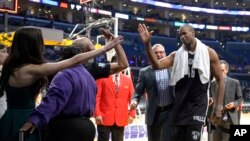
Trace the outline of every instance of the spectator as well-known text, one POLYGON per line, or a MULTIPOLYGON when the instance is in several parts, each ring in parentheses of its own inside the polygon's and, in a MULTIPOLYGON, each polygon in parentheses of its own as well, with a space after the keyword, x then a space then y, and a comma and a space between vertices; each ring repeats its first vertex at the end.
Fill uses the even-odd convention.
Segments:
MULTIPOLYGON (((173 104, 173 100, 172 89, 169 85, 170 75, 170 70, 166 69, 160 70, 153 70, 152 65, 144 68, 140 69, 139 76, 132 102, 131 103, 131 109, 135 109, 140 101, 146 90, 147 97, 146 106, 147 104, 146 110, 145 121, 147 125, 148 141, 168 141, 170 136, 171 126, 171 113, 173 104)), ((159 44, 155 44, 152 48, 153 51, 158 60, 162 59, 162 58, 166 57, 165 49, 164 49, 163 45, 159 44)))
MULTIPOLYGON (((26 131, 30 129, 33 131, 36 127, 40 127, 48 124, 48 129, 46 139, 46 141, 53 141, 57 140, 64 141, 72 141, 70 140, 79 141, 93 141, 95 136, 95 128, 93 124, 89 119, 92 115, 94 109, 96 92, 97 92, 96 86, 95 82, 93 78, 83 66, 80 64, 73 67, 61 71, 55 75, 48 90, 47 95, 43 99, 41 104, 31 113, 23 127, 22 130, 26 131)), ((81 48, 73 46, 74 47, 68 47, 63 49, 62 61, 68 59, 82 52, 81 48)))
MULTIPOLYGON (((225 82, 225 91, 223 103, 223 114, 220 125, 216 125, 215 129, 212 133, 213 137, 213 141, 229 141, 230 134, 229 133, 230 125, 239 125, 240 123, 240 113, 241 112, 236 109, 241 105, 242 101, 242 92, 241 88, 240 83, 238 80, 228 77, 227 75, 229 71, 229 64, 224 60, 220 60, 221 70, 223 78, 225 82)), ((217 96, 216 91, 218 87, 218 86, 215 80, 211 84, 211 94, 215 102, 217 100, 216 98, 217 96)), ((213 110, 215 107, 215 105, 213 105, 213 110)))
MULTIPOLYGON (((64 69, 69 68, 78 64, 108 50, 109 50, 121 42, 122 37, 118 37, 113 40, 103 48, 98 50, 87 53, 82 53, 75 56, 69 59, 55 63, 45 63, 43 58, 44 44, 42 34, 40 29, 33 27, 21 27, 16 31, 12 42, 10 54, 9 55, 4 62, 2 73, 0 80, 0 98, 6 90, 7 102, 8 107, 4 115, 0 121, 0 141, 11 140, 17 140, 19 130, 22 126, 26 120, 29 114, 34 110, 35 106, 35 99, 42 88, 46 85, 47 81, 45 77, 52 74, 64 69)), ((27 140, 36 140, 36 136, 33 134, 27 137, 27 140)))
MULTIPOLYGON (((109 141, 110 132, 111 134, 112 141, 123 141, 124 133, 124 127, 128 124, 132 123, 134 118, 135 118, 135 110, 128 110, 128 107, 130 103, 134 89, 132 81, 130 77, 125 75, 121 73, 117 73, 113 75, 108 76, 110 77, 97 80, 97 84, 98 88, 96 104, 95 111, 95 117, 97 125, 98 137, 98 141, 109 141)), ((117 58, 114 56, 111 61, 113 62, 117 62, 117 58)))

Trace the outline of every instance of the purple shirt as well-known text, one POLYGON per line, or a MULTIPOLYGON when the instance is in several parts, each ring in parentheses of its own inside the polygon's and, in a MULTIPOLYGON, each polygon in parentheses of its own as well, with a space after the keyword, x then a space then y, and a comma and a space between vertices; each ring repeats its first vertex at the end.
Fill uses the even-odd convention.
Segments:
POLYGON ((83 116, 90 117, 93 112, 95 104, 97 89, 95 81, 89 73, 82 65, 78 65, 78 66, 66 69, 56 74, 51 83, 48 91, 46 97, 43 98, 41 103, 31 114, 27 120, 31 122, 38 126, 43 125, 48 123, 50 119, 54 117, 59 115, 68 116, 83 116))

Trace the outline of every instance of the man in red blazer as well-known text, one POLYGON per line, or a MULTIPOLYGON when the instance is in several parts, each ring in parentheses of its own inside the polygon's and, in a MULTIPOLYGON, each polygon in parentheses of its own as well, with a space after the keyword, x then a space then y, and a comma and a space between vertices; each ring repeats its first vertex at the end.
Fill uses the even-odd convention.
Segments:
MULTIPOLYGON (((133 84, 131 78, 121 73, 111 75, 107 78, 100 79, 96 81, 97 83, 98 90, 96 98, 95 118, 97 125, 98 137, 98 141, 109 141, 109 136, 111 132, 112 135, 112 141, 123 141, 124 131, 124 127, 128 124, 132 123, 135 116, 136 112, 135 110, 130 110, 128 109, 134 90, 133 84)), ((116 62, 116 57, 112 57, 112 62, 116 62)))

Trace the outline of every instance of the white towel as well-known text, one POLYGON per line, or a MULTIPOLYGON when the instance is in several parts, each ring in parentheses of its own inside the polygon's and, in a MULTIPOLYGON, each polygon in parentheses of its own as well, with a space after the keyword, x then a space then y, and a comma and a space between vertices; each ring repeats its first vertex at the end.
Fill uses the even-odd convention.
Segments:
MULTIPOLYGON (((203 84, 209 82, 210 76, 210 59, 208 49, 209 48, 198 39, 196 37, 196 48, 193 63, 193 68, 199 69, 198 70, 200 79, 203 84)), ((188 75, 189 71, 188 66, 188 51, 184 49, 184 45, 182 45, 181 48, 176 51, 174 60, 173 69, 171 75, 170 85, 172 86, 176 85, 176 83, 186 75, 188 75)))

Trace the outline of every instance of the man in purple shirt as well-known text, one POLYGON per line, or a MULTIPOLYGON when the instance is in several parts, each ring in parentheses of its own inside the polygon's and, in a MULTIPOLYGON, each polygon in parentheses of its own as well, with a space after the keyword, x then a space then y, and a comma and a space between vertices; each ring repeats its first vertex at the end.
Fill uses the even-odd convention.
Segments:
MULTIPOLYGON (((95 128, 93 123, 89 119, 94 109, 95 103, 95 98, 97 90, 96 84, 93 78, 85 68, 81 65, 78 65, 71 68, 63 70, 55 75, 51 83, 47 93, 46 97, 44 97, 40 105, 32 112, 27 121, 20 130, 23 131, 29 131, 31 133, 38 127, 48 124, 47 134, 46 139, 48 141, 53 141, 57 140, 64 141, 93 141, 95 136, 95 128)), ((63 54, 67 54, 61 59, 67 59, 82 51, 80 47, 73 46, 69 48, 64 48, 63 54)))
MULTIPOLYGON (((121 71, 125 69, 129 66, 127 58, 122 46, 119 43, 114 49, 116 53, 118 61, 114 63, 106 63, 100 62, 102 63, 96 62, 92 62, 88 60, 89 61, 84 62, 84 65, 85 67, 94 78, 94 79, 107 78, 110 76, 108 75, 114 74, 121 71)), ((86 40, 86 38, 82 37, 84 38, 79 38, 74 40, 73 43, 73 45, 81 46, 83 50, 83 52, 88 52, 94 50, 95 50, 95 48, 92 44, 92 42, 88 43, 86 40)), ((115 37, 114 36, 110 31, 103 28, 100 28, 100 31, 103 36, 107 39, 111 39, 115 37)))
MULTIPOLYGON (((46 132, 48 133, 47 140, 56 140, 65 141, 72 140, 77 141, 77 139, 87 141, 93 141, 95 134, 95 129, 92 122, 90 124, 89 118, 92 114, 93 109, 95 104, 96 90, 93 85, 92 80, 88 80, 89 75, 86 70, 96 79, 106 77, 110 74, 112 74, 124 69, 128 67, 128 63, 125 52, 119 44, 115 49, 119 60, 118 63, 112 63, 108 64, 100 63, 91 63, 91 65, 87 65, 86 68, 79 66, 68 69, 63 71, 59 73, 52 79, 50 87, 47 95, 42 102, 37 108, 30 116, 30 117, 20 130, 25 132, 28 131, 33 132, 37 127, 41 127, 48 123, 49 127, 46 132), (79 117, 85 118, 85 120, 79 120, 79 117), (74 87, 81 86, 79 90, 74 87), (85 85, 82 87, 80 81, 85 85), (80 74, 81 67, 83 74, 80 74), (76 125, 79 128, 75 128, 76 125), (83 80, 86 82, 81 81, 83 80)), ((65 48, 63 54, 64 60, 71 57, 78 53, 90 51, 90 50, 94 49, 91 41, 87 38, 83 37, 83 38, 78 39, 73 42, 74 48, 65 48)), ((115 37, 107 30, 101 28, 101 33, 108 39, 115 37)))

